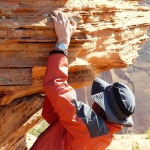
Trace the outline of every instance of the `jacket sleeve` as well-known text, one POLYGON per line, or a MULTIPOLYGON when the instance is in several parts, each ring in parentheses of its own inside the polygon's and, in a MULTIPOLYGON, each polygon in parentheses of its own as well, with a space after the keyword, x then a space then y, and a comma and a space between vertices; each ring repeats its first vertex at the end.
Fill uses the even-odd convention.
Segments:
POLYGON ((87 105, 77 100, 75 91, 72 87, 68 85, 67 81, 68 77, 68 62, 67 57, 62 54, 51 54, 48 60, 47 67, 47 68, 44 79, 43 85, 45 92, 46 95, 50 101, 53 107, 57 113, 59 117, 59 119, 62 124, 66 129, 71 134, 77 139, 82 139, 95 137, 104 135, 108 134, 108 130, 103 119, 99 116, 87 105))
POLYGON ((58 114, 57 114, 52 105, 50 101, 47 96, 45 96, 44 101, 42 112, 42 117, 50 124, 51 124, 56 120, 59 118, 58 114))

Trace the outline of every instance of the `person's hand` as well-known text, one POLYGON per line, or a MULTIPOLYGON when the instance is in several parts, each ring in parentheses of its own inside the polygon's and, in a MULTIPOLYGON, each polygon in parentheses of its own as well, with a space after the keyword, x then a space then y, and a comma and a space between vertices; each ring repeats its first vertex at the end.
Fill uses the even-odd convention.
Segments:
POLYGON ((54 23, 54 25, 57 37, 58 37, 58 39, 57 43, 63 43, 69 46, 70 40, 70 39, 72 35, 76 29, 77 24, 73 19, 69 20, 65 14, 63 12, 59 11, 53 11, 51 14, 51 18, 53 19, 54 23))

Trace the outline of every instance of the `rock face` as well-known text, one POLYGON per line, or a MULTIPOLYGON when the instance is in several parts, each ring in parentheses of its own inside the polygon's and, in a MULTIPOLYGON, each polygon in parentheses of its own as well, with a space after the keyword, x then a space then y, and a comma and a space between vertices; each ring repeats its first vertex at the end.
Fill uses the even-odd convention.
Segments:
MULTIPOLYGON (((146 133, 150 126, 150 97, 150 72, 150 38, 143 44, 141 49, 139 52, 139 57, 137 57, 136 62, 133 64, 124 69, 115 69, 108 72, 102 73, 101 76, 104 79, 110 81, 108 82, 118 81, 125 82, 132 90, 135 96, 136 102, 136 108, 135 112, 132 117, 134 121, 135 124, 133 128, 131 129, 124 130, 124 132, 131 133, 129 132, 138 133, 142 133, 140 134, 146 133)), ((146 0, 148 1, 144 1, 142 4, 149 6, 150 9, 150 0, 146 0)), ((150 31, 150 27, 147 33, 147 35, 150 37, 150 31)))
POLYGON ((74 87, 82 87, 89 84, 93 79, 97 73, 114 68, 126 67, 127 65, 131 64, 138 55, 137 53, 139 45, 147 38, 146 31, 150 23, 149 16, 150 18, 150 11, 147 7, 138 5, 138 1, 126 1, 118 0, 120 1, 110 0, 111 1, 103 0, 104 1, 95 0, 73 1, 75 0, 51 1, 50 0, 36 1, 16 0, 14 1, 7 0, 0 3, 1 4, 0 11, 0 61, 1 59, 0 65, 1 69, 0 74, 0 104, 3 105, 10 103, 13 99, 43 91, 42 86, 41 86, 47 59, 50 51, 53 50, 56 42, 56 37, 52 20, 50 17, 50 11, 58 9, 64 11, 69 18, 73 18, 78 24, 77 29, 71 40, 69 51, 69 83, 74 87))
MULTIPOLYGON (((41 1, 27 0, 16 0, 14 1, 7 0, 3 1, 0 1, 0 77, 0 110, 3 120, 0 124, 6 124, 6 127, 1 126, 0 135, 0 146, 4 149, 10 149, 10 145, 14 149, 20 149, 19 144, 23 149, 24 135, 34 124, 32 120, 28 125, 27 121, 32 115, 42 107, 43 98, 39 99, 39 105, 32 105, 32 99, 35 103, 37 99, 29 97, 26 99, 19 98, 37 93, 43 93, 42 82, 49 53, 53 49, 57 39, 55 33, 52 19, 50 17, 50 12, 53 10, 60 10, 66 13, 69 18, 73 18, 77 23, 77 29, 71 40, 69 51, 69 84, 75 88, 84 86, 90 84, 94 77, 103 71, 109 70, 113 68, 123 68, 132 63, 138 55, 137 51, 140 44, 144 42, 147 38, 146 32, 150 24, 150 11, 148 7, 140 6, 137 1, 107 0, 85 0, 81 1, 67 0, 56 1, 46 0, 41 1), (28 113, 33 109, 34 109, 32 113, 28 113)), ((40 116, 34 121, 36 122, 40 120, 40 116)))
MULTIPOLYGON (((133 128, 124 128, 121 133, 132 133, 141 134, 146 133, 150 126, 150 98, 149 100, 150 94, 150 45, 150 38, 143 46, 142 44, 142 48, 139 52, 139 56, 134 64, 128 66, 127 68, 123 69, 113 69, 109 71, 103 72, 100 74, 100 78, 101 78, 109 83, 116 82, 122 82, 128 85, 133 92, 135 96, 136 102, 136 107, 135 112, 132 116, 134 123, 135 124, 133 128)), ((91 86, 88 86, 80 89, 76 89, 76 90, 78 94, 78 98, 82 101, 90 105, 92 105, 92 101, 90 97, 91 86)), ((149 28, 147 35, 149 35, 150 37, 150 30, 149 28)))
POLYGON ((12 150, 21 150, 26 149, 26 142, 25 144, 26 138, 26 132, 40 121, 41 117, 41 111, 40 111, 43 101, 43 97, 39 95, 30 95, 32 96, 28 96, 21 98, 13 100, 9 105, 1 106, 0 109, 0 149, 3 150, 11 149, 12 150))

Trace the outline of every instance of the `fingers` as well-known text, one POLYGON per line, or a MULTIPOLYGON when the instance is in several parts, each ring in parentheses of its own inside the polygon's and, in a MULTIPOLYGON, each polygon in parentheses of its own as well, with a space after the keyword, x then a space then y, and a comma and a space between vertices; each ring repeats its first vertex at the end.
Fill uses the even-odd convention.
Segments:
POLYGON ((61 22, 62 21, 66 20, 64 18, 64 14, 60 12, 58 12, 58 14, 60 18, 61 22))
POLYGON ((51 13, 51 16, 54 22, 59 22, 61 19, 59 13, 60 12, 54 11, 51 13))
POLYGON ((51 17, 55 23, 56 21, 57 23, 57 18, 52 14, 51 13, 51 17))
POLYGON ((69 21, 67 17, 64 13, 60 12, 58 12, 59 15, 62 21, 65 22, 69 21))
POLYGON ((71 30, 69 31, 71 35, 72 35, 72 34, 76 29, 77 24, 73 19, 69 20, 66 15, 66 14, 60 11, 53 11, 51 14, 51 18, 52 18, 54 22, 55 28, 64 28, 66 30, 67 29, 71 30))
POLYGON ((66 22, 69 22, 69 20, 67 16, 65 16, 67 15, 63 13, 64 15, 64 20, 65 18, 66 22))
POLYGON ((64 22, 68 21, 68 19, 64 13, 60 11, 53 11, 51 14, 51 16, 53 20, 53 21, 57 22, 61 21, 64 22))
POLYGON ((53 11, 51 14, 51 16, 53 20, 53 21, 58 22, 60 21, 65 22, 70 22, 72 26, 73 24, 75 27, 76 23, 75 21, 71 19, 71 21, 69 21, 69 20, 65 14, 63 12, 59 11, 53 11))
POLYGON ((72 19, 71 18, 70 23, 71 25, 75 27, 77 26, 77 23, 72 19))

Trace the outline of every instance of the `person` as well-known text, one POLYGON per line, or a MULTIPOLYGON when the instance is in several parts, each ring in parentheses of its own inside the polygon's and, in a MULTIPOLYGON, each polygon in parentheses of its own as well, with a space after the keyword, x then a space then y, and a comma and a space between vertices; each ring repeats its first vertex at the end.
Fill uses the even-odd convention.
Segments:
POLYGON ((134 112, 135 108, 135 99, 133 94, 126 84, 117 82, 110 84, 99 78, 96 78, 93 82, 91 92, 91 97, 93 101, 92 107, 89 106, 78 100, 75 90, 67 84, 68 74, 68 66, 67 51, 70 41, 70 39, 76 28, 77 24, 74 20, 69 20, 63 12, 59 11, 55 11, 50 15, 54 22, 55 31, 58 38, 57 43, 55 49, 51 51, 48 60, 47 64, 47 68, 44 79, 43 85, 45 92, 45 98, 43 106, 42 115, 43 117, 50 125, 38 138, 33 145, 30 150, 103 150, 107 148, 111 142, 113 137, 113 134, 120 131, 123 126, 128 127, 133 127, 133 122, 131 116, 134 112))

